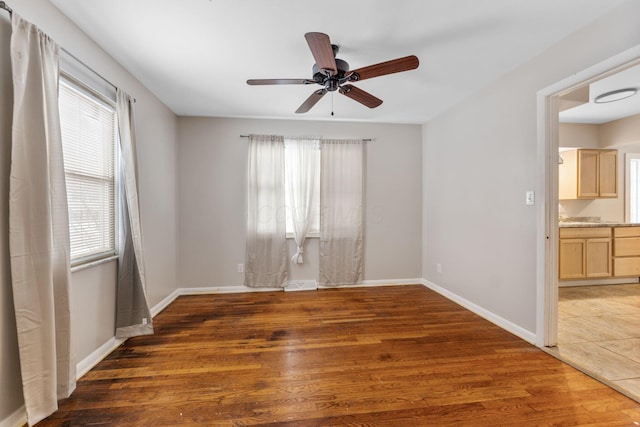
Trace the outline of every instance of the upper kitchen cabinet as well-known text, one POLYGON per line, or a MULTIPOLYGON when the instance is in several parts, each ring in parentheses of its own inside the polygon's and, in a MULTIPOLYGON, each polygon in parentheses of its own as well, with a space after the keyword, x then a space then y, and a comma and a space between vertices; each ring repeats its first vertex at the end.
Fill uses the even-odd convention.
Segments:
POLYGON ((562 161, 559 166, 559 200, 574 199, 617 198, 617 150, 605 149, 577 149, 561 152, 562 161))

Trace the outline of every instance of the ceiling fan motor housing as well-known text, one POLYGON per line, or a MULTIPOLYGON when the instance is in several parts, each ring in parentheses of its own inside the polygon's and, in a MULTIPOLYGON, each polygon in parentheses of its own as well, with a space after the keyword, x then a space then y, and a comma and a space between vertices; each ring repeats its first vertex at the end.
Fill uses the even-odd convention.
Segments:
POLYGON ((336 75, 329 76, 321 69, 315 63, 312 68, 313 74, 313 80, 317 83, 324 86, 329 91, 333 91, 337 90, 340 84, 344 83, 345 77, 349 70, 349 65, 346 61, 336 58, 335 60, 337 71, 336 75))

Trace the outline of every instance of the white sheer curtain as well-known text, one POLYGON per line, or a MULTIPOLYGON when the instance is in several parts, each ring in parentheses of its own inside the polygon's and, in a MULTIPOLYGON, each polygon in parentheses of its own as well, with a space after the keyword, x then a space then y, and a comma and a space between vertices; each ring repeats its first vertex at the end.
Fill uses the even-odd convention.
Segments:
POLYGON ((362 140, 322 140, 321 146, 320 251, 319 283, 326 286, 352 285, 358 282, 362 276, 363 253, 364 150, 362 140))
POLYGON ((284 179, 284 137, 278 136, 249 135, 248 162, 248 203, 245 278, 245 285, 251 287, 286 287, 287 265, 286 225, 284 179))
POLYGON ((304 244, 306 237, 310 230, 313 215, 318 215, 317 209, 318 203, 316 189, 320 181, 319 158, 320 153, 319 144, 319 139, 311 139, 299 138, 293 139, 285 138, 285 167, 287 191, 287 201, 288 211, 291 215, 291 223, 297 250, 291 261, 295 264, 303 263, 304 244))
POLYGON ((133 101, 131 97, 122 90, 117 89, 117 111, 123 184, 120 194, 120 212, 118 276, 116 308, 116 338, 125 338, 153 333, 152 321, 146 294, 146 282, 142 236, 137 185, 137 168, 135 142, 135 132, 132 107, 133 101))
POLYGON ((24 399, 29 425, 33 425, 57 410, 57 401, 69 396, 75 387, 75 366, 71 353, 70 320, 70 252, 67 204, 58 103, 59 51, 57 44, 35 26, 20 18, 14 11, 12 19, 11 54, 14 93, 9 208, 9 241, 12 281, 24 399))

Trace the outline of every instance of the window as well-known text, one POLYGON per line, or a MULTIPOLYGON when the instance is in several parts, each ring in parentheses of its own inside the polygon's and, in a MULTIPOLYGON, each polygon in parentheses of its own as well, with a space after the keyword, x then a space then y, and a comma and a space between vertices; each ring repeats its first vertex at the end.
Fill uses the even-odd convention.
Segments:
POLYGON ((320 228, 320 141, 316 139, 295 139, 285 138, 285 190, 286 212, 286 229, 287 237, 293 237, 294 233, 292 210, 294 205, 292 192, 296 191, 298 195, 296 208, 301 216, 305 211, 305 198, 310 197, 312 206, 310 223, 307 237, 319 237, 320 228), (311 194, 307 194, 305 186, 309 184, 312 188, 311 194))
POLYGON ((69 224, 72 266, 110 256, 116 254, 116 185, 115 172, 116 140, 117 134, 115 104, 68 76, 62 74, 60 84, 59 103, 69 215, 69 224))
POLYGON ((626 153, 626 198, 626 221, 633 223, 640 223, 640 154, 634 153, 626 153))

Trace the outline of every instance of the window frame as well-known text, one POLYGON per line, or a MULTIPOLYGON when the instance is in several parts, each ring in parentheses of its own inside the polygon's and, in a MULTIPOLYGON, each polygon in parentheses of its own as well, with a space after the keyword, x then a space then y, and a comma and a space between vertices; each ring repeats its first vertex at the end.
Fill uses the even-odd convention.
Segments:
MULTIPOLYGON (((121 191, 121 171, 119 147, 119 138, 118 123, 116 101, 72 74, 72 73, 61 68, 59 83, 60 88, 64 85, 74 90, 79 92, 94 102, 108 108, 113 111, 114 127, 113 150, 113 211, 111 216, 113 219, 113 236, 112 247, 105 251, 88 255, 71 258, 71 270, 75 271, 87 268, 117 259, 118 255, 118 248, 120 221, 120 204, 119 200, 121 191)), ((65 167, 64 172, 66 182, 67 172, 65 167)), ((63 158, 64 156, 64 140, 63 142, 63 158)), ((71 222, 70 216, 68 221, 71 222)))

